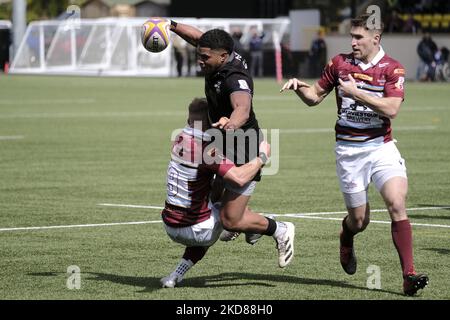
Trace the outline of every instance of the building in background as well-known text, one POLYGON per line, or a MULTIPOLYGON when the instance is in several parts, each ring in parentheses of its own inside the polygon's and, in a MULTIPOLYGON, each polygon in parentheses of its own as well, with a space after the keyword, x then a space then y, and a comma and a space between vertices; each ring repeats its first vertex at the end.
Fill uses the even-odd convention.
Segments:
POLYGON ((170 0, 89 0, 81 5, 81 17, 88 19, 113 16, 114 17, 139 17, 162 16, 168 16, 169 12, 170 0))

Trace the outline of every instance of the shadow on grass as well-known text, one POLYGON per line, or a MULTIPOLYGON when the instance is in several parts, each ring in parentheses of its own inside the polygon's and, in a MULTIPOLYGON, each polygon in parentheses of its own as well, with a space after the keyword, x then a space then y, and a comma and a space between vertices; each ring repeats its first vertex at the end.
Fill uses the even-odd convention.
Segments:
POLYGON ((432 204, 418 204, 419 207, 434 207, 438 209, 441 208, 444 210, 450 210, 450 204, 444 204, 440 205, 432 204))
POLYGON ((439 254, 445 255, 449 255, 450 253, 450 249, 444 248, 427 248, 423 250, 433 251, 439 254))
MULTIPOLYGON (((403 296, 402 293, 384 290, 372 290, 365 287, 352 285, 342 281, 304 278, 292 276, 267 274, 235 273, 222 273, 217 275, 185 278, 179 287, 192 288, 217 288, 228 287, 249 286, 276 287, 276 283, 285 283, 303 285, 308 285, 346 288, 367 291, 381 292, 399 296, 403 296), (245 283, 240 282, 245 281, 245 283)), ((160 278, 150 277, 143 277, 123 276, 111 274, 99 273, 88 273, 96 278, 89 278, 89 280, 102 281, 109 281, 115 283, 143 287, 142 293, 149 292, 153 292, 157 290, 162 289, 159 282, 160 278)))
MULTIPOLYGON (((413 212, 408 212, 408 215, 416 219, 429 219, 431 220, 435 219, 450 220, 450 214, 443 215, 427 214, 416 214, 413 212)), ((418 204, 419 207, 434 207, 437 209, 446 210, 450 210, 450 205, 446 205, 422 204, 418 204)))
POLYGON ((440 216, 432 215, 416 215, 412 213, 408 213, 408 217, 409 216, 414 219, 422 219, 437 220, 441 220, 439 219, 446 220, 450 220, 450 214, 449 216, 445 216, 441 215, 440 216))
POLYGON ((59 272, 41 272, 37 273, 30 273, 26 275, 37 276, 57 276, 62 274, 66 274, 67 273, 59 272))

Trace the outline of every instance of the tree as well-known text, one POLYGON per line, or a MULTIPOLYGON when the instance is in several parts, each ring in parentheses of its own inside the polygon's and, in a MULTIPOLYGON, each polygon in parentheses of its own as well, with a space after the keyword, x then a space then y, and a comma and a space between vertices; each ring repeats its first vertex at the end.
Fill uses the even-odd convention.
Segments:
MULTIPOLYGON (((72 1, 66 0, 27 0, 27 22, 33 21, 33 20, 52 19, 58 16, 65 11, 67 7, 71 4, 81 5, 85 0, 72 1)), ((12 14, 13 0, 9 1, 0 1, 0 19, 8 20, 12 20, 12 14)))
POLYGON ((61 14, 61 13, 65 11, 69 4, 69 0, 27 0, 27 21, 29 21, 54 18, 61 14))

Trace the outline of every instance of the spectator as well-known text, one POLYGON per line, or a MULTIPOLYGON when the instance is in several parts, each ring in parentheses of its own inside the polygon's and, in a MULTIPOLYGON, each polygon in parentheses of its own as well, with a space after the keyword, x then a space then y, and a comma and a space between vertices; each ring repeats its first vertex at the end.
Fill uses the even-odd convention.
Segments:
POLYGON ((309 54, 310 68, 310 76, 315 78, 320 77, 321 73, 325 66, 327 61, 327 47, 324 38, 324 34, 322 30, 317 33, 317 38, 313 40, 309 54))
POLYGON ((5 71, 6 67, 6 64, 9 63, 9 49, 11 42, 11 38, 10 29, 8 28, 2 28, 0 25, 0 70, 1 70, 5 71))
POLYGON ((185 56, 187 55, 185 43, 182 43, 182 39, 178 37, 174 37, 172 38, 172 42, 174 49, 174 53, 176 62, 177 76, 180 77, 183 75, 183 65, 185 60, 185 56))
POLYGON ((404 23, 402 32, 408 33, 417 34, 418 32, 421 28, 420 22, 414 19, 412 14, 408 14, 408 18, 407 19, 404 23))
POLYGON ((232 32, 231 37, 233 38, 234 44, 234 51, 238 53, 242 56, 245 56, 245 51, 242 45, 241 40, 243 34, 240 28, 235 28, 232 32))
POLYGON ((393 11, 392 11, 391 15, 388 19, 387 24, 387 31, 390 33, 397 33, 402 31, 403 29, 403 21, 399 16, 397 11, 395 10, 393 11))
POLYGON ((450 53, 447 47, 442 47, 436 52, 435 57, 436 65, 435 76, 435 80, 448 81, 450 80, 449 77, 448 67, 449 59, 449 53, 450 53))
POLYGON ((282 56, 283 69, 282 70, 283 75, 289 78, 297 76, 296 75, 296 70, 298 69, 296 66, 294 57, 292 52, 290 48, 289 39, 289 37, 285 35, 282 40, 280 44, 281 48, 282 56))
POLYGON ((260 35, 255 27, 252 30, 252 36, 249 43, 250 57, 251 57, 250 64, 251 62, 250 69, 251 74, 254 78, 255 76, 262 77, 263 75, 263 39, 265 35, 264 32, 260 35), (257 74, 256 72, 257 69, 257 74))
POLYGON ((418 68, 417 73, 417 79, 424 81, 432 81, 434 78, 434 70, 436 65, 434 57, 438 49, 436 43, 432 39, 429 33, 426 33, 423 38, 418 45, 417 52, 419 56, 421 61, 418 68))
POLYGON ((186 46, 187 58, 187 75, 190 76, 197 76, 201 71, 197 65, 196 48, 192 46, 188 45, 186 46))
POLYGON ((449 56, 449 50, 448 48, 444 46, 445 47, 441 47, 437 54, 435 55, 437 63, 440 64, 446 64, 444 63, 448 62, 449 56))

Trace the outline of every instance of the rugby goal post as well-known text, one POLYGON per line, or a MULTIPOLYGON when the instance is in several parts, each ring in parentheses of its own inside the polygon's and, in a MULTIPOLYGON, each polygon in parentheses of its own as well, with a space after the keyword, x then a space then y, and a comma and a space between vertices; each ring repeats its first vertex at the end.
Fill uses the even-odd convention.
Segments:
MULTIPOLYGON (((161 53, 151 53, 145 50, 140 41, 141 26, 148 19, 144 18, 102 18, 100 19, 81 19, 76 21, 70 20, 50 20, 31 22, 28 27, 10 68, 10 73, 19 74, 49 74, 72 75, 118 76, 144 76, 165 77, 176 76, 173 44, 161 53)), ((261 19, 246 19, 172 18, 176 21, 193 25, 204 31, 214 28, 220 28, 229 32, 235 28, 241 28, 243 35, 241 41, 244 45, 249 41, 251 27, 255 27, 266 34, 264 41, 265 45, 272 48, 276 48, 275 43, 281 40, 289 28, 290 23, 289 18, 261 19)), ((181 45, 186 46, 186 42, 180 38, 181 45)), ((172 32, 171 37, 179 37, 172 32)))

